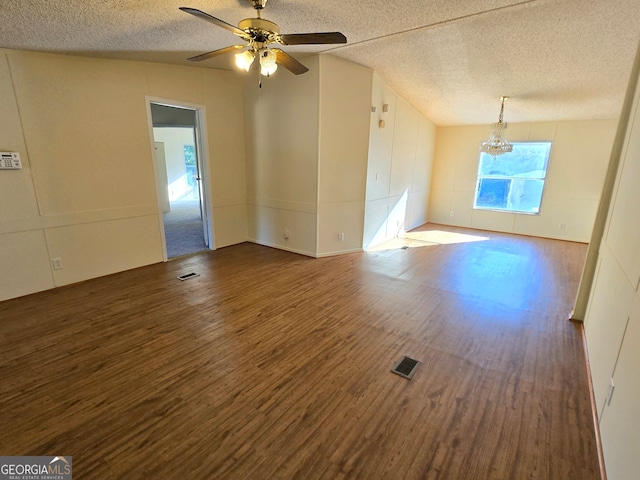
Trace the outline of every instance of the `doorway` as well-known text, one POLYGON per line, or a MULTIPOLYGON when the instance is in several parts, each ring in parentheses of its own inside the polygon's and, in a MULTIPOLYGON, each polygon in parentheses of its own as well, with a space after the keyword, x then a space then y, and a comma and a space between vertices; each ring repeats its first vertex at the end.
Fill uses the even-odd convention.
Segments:
POLYGON ((207 203, 206 160, 201 126, 204 120, 202 109, 195 106, 188 106, 177 102, 157 101, 148 99, 151 128, 151 137, 154 147, 155 166, 159 213, 161 220, 165 260, 214 248, 211 244, 211 223, 208 213, 207 203))

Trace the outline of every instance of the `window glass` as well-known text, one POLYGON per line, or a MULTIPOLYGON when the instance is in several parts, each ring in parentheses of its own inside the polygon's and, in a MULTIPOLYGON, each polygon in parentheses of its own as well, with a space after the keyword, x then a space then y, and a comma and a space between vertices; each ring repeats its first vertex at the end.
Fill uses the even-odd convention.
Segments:
POLYGON ((551 142, 528 142, 526 143, 513 143, 513 151, 496 157, 484 153, 480 153, 474 208, 498 210, 520 213, 539 214, 551 145, 551 142))

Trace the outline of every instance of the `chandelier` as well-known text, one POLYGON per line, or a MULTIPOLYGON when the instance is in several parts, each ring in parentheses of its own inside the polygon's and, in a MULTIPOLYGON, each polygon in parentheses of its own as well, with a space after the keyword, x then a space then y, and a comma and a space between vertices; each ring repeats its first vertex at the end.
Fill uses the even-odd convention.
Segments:
POLYGON ((501 96, 501 105, 498 122, 491 125, 491 134, 488 140, 482 143, 480 147, 480 151, 495 157, 512 151, 513 147, 507 140, 503 133, 507 128, 508 124, 503 122, 504 104, 505 100, 510 97, 505 96, 501 96))

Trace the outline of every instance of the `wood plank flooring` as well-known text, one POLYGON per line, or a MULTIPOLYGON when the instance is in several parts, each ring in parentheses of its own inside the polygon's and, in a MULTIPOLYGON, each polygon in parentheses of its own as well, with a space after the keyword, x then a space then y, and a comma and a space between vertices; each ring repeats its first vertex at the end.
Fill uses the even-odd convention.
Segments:
POLYGON ((0 452, 4 455, 73 455, 74 479, 456 479, 600 479, 580 326, 568 321, 587 246, 582 244, 426 225, 407 240, 411 247, 315 259, 247 243, 0 303, 0 452), (404 353, 423 362, 410 382, 389 370, 404 353), (182 282, 175 276, 193 271, 201 276, 182 282))

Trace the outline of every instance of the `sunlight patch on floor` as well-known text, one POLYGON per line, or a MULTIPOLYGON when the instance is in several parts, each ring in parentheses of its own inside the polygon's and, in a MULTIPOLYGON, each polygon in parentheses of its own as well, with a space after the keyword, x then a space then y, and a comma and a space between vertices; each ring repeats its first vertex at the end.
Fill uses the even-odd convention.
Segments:
POLYGON ((428 243, 445 245, 447 244, 468 243, 473 242, 486 241, 490 239, 489 237, 477 235, 466 234, 436 230, 429 230, 427 231, 408 232, 404 234, 404 238, 428 243))
POLYGON ((404 248, 428 247, 432 246, 485 241, 489 240, 489 237, 436 230, 407 232, 398 237, 387 241, 373 247, 367 248, 368 252, 395 250, 404 248))

